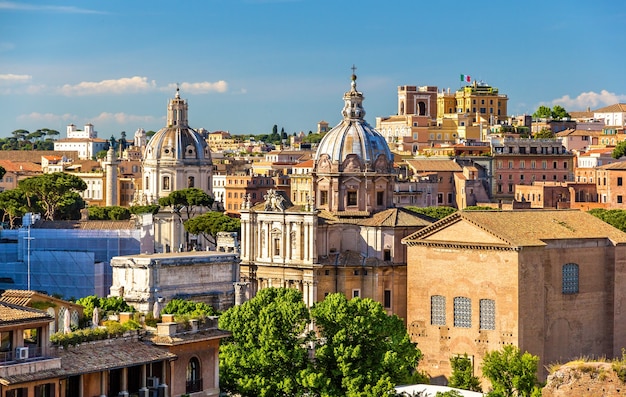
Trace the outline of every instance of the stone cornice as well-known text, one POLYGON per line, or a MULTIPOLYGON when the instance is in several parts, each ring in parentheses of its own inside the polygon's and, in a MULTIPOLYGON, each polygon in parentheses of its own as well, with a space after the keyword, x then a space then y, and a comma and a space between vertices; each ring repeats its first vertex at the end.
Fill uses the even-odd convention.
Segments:
POLYGON ((485 244, 475 243, 471 244, 458 242, 453 242, 431 241, 421 240, 417 241, 413 240, 414 241, 406 241, 407 246, 423 246, 439 248, 458 249, 490 250, 503 251, 520 251, 521 247, 514 246, 496 245, 485 244))

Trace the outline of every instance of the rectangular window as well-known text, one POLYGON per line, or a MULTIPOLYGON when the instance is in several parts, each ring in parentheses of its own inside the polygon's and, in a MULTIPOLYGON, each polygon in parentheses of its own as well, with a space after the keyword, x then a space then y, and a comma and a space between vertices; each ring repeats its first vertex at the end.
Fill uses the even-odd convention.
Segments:
POLYGON ((531 162, 531 169, 535 169, 536 167, 536 162, 537 161, 533 160, 531 162))
POLYGON ((431 297, 431 324, 433 325, 446 326, 446 307, 445 296, 435 295, 431 297))
POLYGON ((513 161, 508 161, 508 167, 509 169, 513 169, 513 161))
POLYGON ((350 206, 356 206, 357 204, 357 192, 355 191, 348 191, 347 196, 347 205, 350 206))
POLYGON ((358 298, 360 295, 360 291, 359 289, 356 289, 352 290, 352 297, 354 298, 358 298))
POLYGON ((575 294, 579 292, 579 265, 572 263, 567 263, 562 268, 562 294, 575 294))
POLYGON ((324 190, 320 192, 320 205, 327 205, 328 203, 328 191, 324 191, 324 190))
POLYGON ((618 195, 617 198, 617 203, 621 203, 619 204, 623 203, 623 200, 622 195, 618 195))
POLYGON ((385 290, 384 293, 384 308, 391 308, 391 290, 385 290))
POLYGON ((480 330, 495 330, 495 301, 490 299, 480 299, 480 330))
POLYGON ((466 297, 454 297, 454 326, 462 328, 471 328, 471 299, 466 297))
POLYGON ((623 181, 622 177, 618 177, 617 180, 617 186, 622 186, 623 182, 623 181))
POLYGON ((391 261, 391 250, 389 249, 384 249, 383 252, 383 260, 386 261, 391 261))
POLYGON ((521 160, 519 164, 519 168, 521 169, 525 169, 525 161, 523 160, 521 160))
POLYGON ((384 192, 380 191, 381 192, 377 192, 377 205, 381 206, 384 205, 384 192))
POLYGON ((280 239, 278 238, 276 238, 272 241, 274 241, 274 255, 276 256, 280 256, 280 239))

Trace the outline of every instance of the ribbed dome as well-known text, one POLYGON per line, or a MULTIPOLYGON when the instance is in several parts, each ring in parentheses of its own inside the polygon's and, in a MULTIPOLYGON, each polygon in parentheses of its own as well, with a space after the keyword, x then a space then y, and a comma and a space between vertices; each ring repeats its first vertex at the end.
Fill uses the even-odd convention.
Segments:
POLYGON ((178 126, 169 126, 161 129, 151 138, 146 147, 145 160, 159 160, 163 159, 180 160, 207 160, 211 162, 210 151, 206 141, 201 135, 194 130, 188 127, 178 126))
POLYGON ((200 162, 211 162, 210 150, 206 141, 203 136, 188 126, 187 115, 188 105, 181 97, 177 88, 176 96, 168 104, 168 109, 167 126, 158 131, 147 143, 144 159, 149 162, 161 160, 182 161, 196 164, 200 162))
POLYGON ((320 160, 330 162, 339 171, 344 171, 347 165, 353 170, 367 171, 390 172, 392 168, 392 155, 384 137, 364 120, 365 112, 362 106, 363 97, 362 93, 356 90, 356 75, 352 74, 351 90, 344 94, 343 120, 326 134, 319 144, 315 157, 316 169, 320 160), (351 160, 344 164, 350 156, 351 160), (355 156, 360 164, 356 164, 355 156))

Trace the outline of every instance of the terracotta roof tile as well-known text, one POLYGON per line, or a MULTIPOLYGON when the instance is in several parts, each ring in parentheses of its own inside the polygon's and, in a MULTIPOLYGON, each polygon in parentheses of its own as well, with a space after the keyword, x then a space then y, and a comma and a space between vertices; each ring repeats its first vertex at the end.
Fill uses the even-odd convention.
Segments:
POLYGON ((49 315, 42 311, 22 306, 20 306, 4 302, 0 302, 0 326, 3 326, 11 324, 16 324, 38 320, 47 320, 51 321, 54 319, 49 315))
POLYGON ((443 160, 421 159, 414 159, 408 160, 407 158, 406 163, 409 164, 416 172, 439 171, 454 171, 452 172, 462 171, 461 166, 457 163, 451 160, 443 160))
POLYGON ((544 240, 563 239, 609 239, 615 243, 626 244, 626 233, 585 212, 577 210, 519 210, 515 211, 459 211, 403 239, 406 243, 417 242, 431 235, 453 223, 467 221, 508 242, 509 246, 536 246, 545 245, 544 240))

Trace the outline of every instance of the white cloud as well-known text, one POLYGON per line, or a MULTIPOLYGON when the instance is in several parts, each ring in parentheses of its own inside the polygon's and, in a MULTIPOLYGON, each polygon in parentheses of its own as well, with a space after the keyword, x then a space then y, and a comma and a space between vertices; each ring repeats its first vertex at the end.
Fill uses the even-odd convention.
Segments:
POLYGON ((19 11, 52 12, 62 13, 79 14, 106 14, 105 12, 75 7, 73 6, 60 6, 40 5, 24 4, 20 4, 13 2, 0 1, 0 9, 9 10, 19 11))
POLYGON ((84 82, 74 85, 65 84, 59 90, 61 94, 70 96, 71 95, 76 95, 81 96, 86 95, 109 94, 135 93, 148 91, 156 88, 156 84, 154 80, 148 81, 147 77, 134 76, 129 78, 122 78, 114 80, 104 80, 97 82, 84 82))
POLYGON ((35 122, 43 124, 55 124, 66 121, 71 120, 77 119, 79 117, 68 113, 60 115, 49 113, 44 113, 32 112, 32 113, 20 115, 17 118, 18 121, 23 122, 35 122))
POLYGON ((561 105, 569 111, 582 111, 588 109, 586 108, 594 109, 626 101, 626 95, 622 95, 609 92, 607 90, 603 90, 599 93, 593 92, 594 91, 580 93, 577 97, 572 98, 568 95, 552 100, 552 105, 561 105))
POLYGON ((7 83, 21 83, 26 82, 32 80, 32 76, 28 75, 24 75, 12 74, 8 73, 10 74, 0 74, 0 82, 7 83))
POLYGON ((96 124, 115 122, 119 124, 126 124, 130 123, 141 124, 150 124, 160 120, 160 119, 153 116, 147 116, 135 115, 123 113, 117 113, 103 112, 98 115, 90 119, 93 124, 98 125, 96 124))
POLYGON ((223 93, 228 90, 228 84, 225 80, 221 80, 216 82, 201 82, 193 83, 185 82, 178 85, 176 84, 170 84, 160 90, 165 91, 175 91, 178 86, 183 93, 198 94, 203 94, 211 92, 216 92, 223 93))

